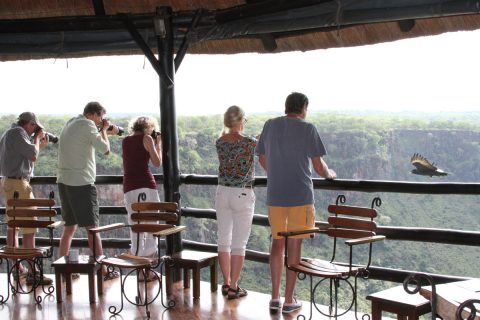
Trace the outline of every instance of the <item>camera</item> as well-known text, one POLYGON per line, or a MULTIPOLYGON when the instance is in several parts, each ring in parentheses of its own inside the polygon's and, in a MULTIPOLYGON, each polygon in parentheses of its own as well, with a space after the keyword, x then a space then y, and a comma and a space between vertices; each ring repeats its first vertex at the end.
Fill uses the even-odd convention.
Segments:
POLYGON ((47 137, 48 135, 49 142, 56 143, 57 143, 59 139, 58 138, 58 137, 50 133, 46 132, 47 137))
MULTIPOLYGON (((47 132, 44 132, 46 133, 44 134, 48 136, 49 142, 56 143, 57 143, 59 139, 58 138, 58 137, 51 133, 47 132)), ((35 130, 34 134, 37 134, 40 130, 40 129, 38 126, 35 130)))
POLYGON ((157 137, 157 136, 161 135, 161 133, 157 131, 153 130, 151 134, 151 136, 155 141, 157 137))
MULTIPOLYGON (((118 127, 118 131, 117 135, 120 136, 122 136, 124 132, 124 129, 122 127, 118 126, 116 127, 118 127)), ((113 130, 114 126, 115 125, 110 125, 107 130, 108 131, 109 131, 113 130)))

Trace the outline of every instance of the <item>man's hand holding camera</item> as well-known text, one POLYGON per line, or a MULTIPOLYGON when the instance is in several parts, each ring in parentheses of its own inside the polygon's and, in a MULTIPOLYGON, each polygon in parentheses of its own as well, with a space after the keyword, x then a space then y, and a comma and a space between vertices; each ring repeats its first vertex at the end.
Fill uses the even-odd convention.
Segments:
POLYGON ((122 136, 124 132, 124 129, 121 127, 113 124, 109 121, 110 120, 106 118, 102 120, 102 128, 99 130, 101 131, 105 129, 107 134, 108 135, 115 135, 122 136))
POLYGON ((102 121, 101 126, 99 131, 104 132, 107 134, 112 134, 108 132, 109 127, 112 126, 112 133, 114 129, 109 120, 110 119, 104 118, 102 121))
POLYGON ((44 131, 44 129, 40 127, 37 127, 34 133, 34 135, 33 140, 36 145, 37 141, 39 144, 39 148, 41 149, 45 148, 48 144, 49 140, 49 137, 46 131, 44 131))

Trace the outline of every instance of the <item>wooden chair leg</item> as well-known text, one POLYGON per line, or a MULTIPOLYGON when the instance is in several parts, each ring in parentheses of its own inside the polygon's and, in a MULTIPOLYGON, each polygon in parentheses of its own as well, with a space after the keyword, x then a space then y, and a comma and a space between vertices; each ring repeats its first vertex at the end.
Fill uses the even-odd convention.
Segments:
POLYGON ((217 273, 217 265, 216 260, 213 260, 210 266, 210 276, 211 288, 211 292, 216 292, 218 288, 217 273))
POLYGON ((97 291, 99 295, 102 295, 104 290, 103 280, 103 276, 102 269, 101 265, 100 265, 97 271, 97 291))
POLYGON ((72 292, 72 286, 71 273, 65 273, 66 291, 66 295, 70 295, 72 292))
POLYGON ((59 303, 63 302, 63 292, 62 283, 62 276, 60 272, 56 270, 55 274, 56 298, 57 303, 59 303))
POLYGON ((190 288, 190 274, 189 269, 185 267, 184 269, 183 267, 184 279, 184 288, 190 288))
POLYGON ((201 270, 199 266, 196 266, 196 267, 192 269, 193 287, 193 297, 194 299, 198 299, 200 296, 200 270, 201 270))
POLYGON ((95 274, 93 269, 90 269, 88 273, 89 292, 89 301, 90 303, 94 303, 96 302, 95 289, 95 274))

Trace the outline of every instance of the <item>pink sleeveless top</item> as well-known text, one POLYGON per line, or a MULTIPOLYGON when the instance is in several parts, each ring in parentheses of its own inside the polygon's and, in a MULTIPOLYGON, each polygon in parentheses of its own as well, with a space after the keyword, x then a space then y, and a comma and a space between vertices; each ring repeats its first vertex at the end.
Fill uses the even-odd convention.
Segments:
POLYGON ((122 154, 124 175, 123 180, 123 193, 141 188, 145 188, 156 189, 156 183, 148 165, 150 160, 150 156, 143 144, 143 135, 134 135, 125 137, 122 142, 122 154))

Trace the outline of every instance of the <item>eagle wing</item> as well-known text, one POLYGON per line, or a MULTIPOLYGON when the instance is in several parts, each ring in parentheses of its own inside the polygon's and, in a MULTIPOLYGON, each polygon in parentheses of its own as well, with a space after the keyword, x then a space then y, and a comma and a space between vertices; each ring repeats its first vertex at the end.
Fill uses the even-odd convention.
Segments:
POLYGON ((413 165, 420 171, 436 171, 438 168, 424 157, 421 155, 416 153, 412 156, 411 161, 412 165, 413 165))

